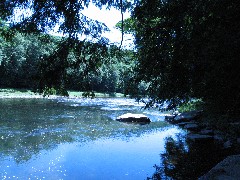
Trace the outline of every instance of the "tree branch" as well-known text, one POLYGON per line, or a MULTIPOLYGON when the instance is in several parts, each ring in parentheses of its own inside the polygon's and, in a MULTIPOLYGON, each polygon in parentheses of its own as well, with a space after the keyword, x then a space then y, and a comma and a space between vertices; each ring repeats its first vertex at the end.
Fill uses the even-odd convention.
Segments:
POLYGON ((120 0, 121 8, 121 12, 122 22, 121 23, 122 35, 121 39, 120 50, 123 44, 124 28, 123 25, 124 25, 123 22, 124 24, 123 19, 123 5, 122 0, 120 0))

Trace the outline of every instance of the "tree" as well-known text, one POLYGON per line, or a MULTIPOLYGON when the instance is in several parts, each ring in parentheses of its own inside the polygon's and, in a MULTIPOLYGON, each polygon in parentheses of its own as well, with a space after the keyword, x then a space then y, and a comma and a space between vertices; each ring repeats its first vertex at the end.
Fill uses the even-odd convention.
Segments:
MULTIPOLYGON (((135 25, 136 20, 134 19, 132 18, 134 17, 132 17, 125 19, 123 22, 123 32, 125 33, 134 34, 136 30, 134 29, 136 28, 135 25)), ((121 31, 122 31, 122 21, 120 21, 114 26, 121 31)))
MULTIPOLYGON (((68 83, 67 87, 71 89, 75 89, 83 91, 93 91, 113 93, 116 92, 124 93, 124 91, 128 86, 134 65, 135 60, 133 54, 132 50, 121 50, 120 52, 118 47, 113 45, 107 48, 105 52, 107 55, 103 57, 99 54, 98 57, 101 58, 100 63, 98 63, 97 69, 93 70, 90 69, 85 66, 81 66, 81 62, 78 67, 73 67, 68 69, 68 83)), ((87 60, 89 60, 89 53, 83 53, 82 56, 85 55, 87 60)), ((70 57, 74 63, 76 61, 75 57, 70 57)))
POLYGON ((238 30, 240 27, 240 14, 238 2, 235 0, 203 0, 199 1, 193 0, 185 0, 151 1, 143 0, 135 7, 132 19, 135 21, 135 42, 138 53, 138 60, 137 73, 135 78, 138 83, 144 82, 148 83, 148 89, 150 100, 149 105, 156 103, 163 103, 168 100, 170 107, 174 107, 193 98, 200 98, 204 101, 207 108, 212 112, 233 115, 240 114, 239 102, 240 94, 240 86, 238 82, 240 78, 238 71, 240 64, 238 58, 240 54, 238 50, 240 43, 240 34, 238 30))
POLYGON ((69 53, 67 59, 67 65, 62 65, 54 54, 57 48, 59 48, 59 42, 63 39, 60 37, 45 35, 23 35, 18 33, 13 37, 11 42, 2 40, 1 42, 0 57, 1 64, 0 65, 0 83, 1 87, 22 88, 26 88, 43 93, 54 93, 67 94, 63 86, 58 89, 55 89, 60 82, 58 78, 62 69, 66 68, 66 73, 64 78, 65 82, 65 88, 74 90, 106 92, 110 93, 119 92, 123 93, 129 82, 129 78, 132 73, 132 68, 134 65, 134 56, 132 50, 119 50, 119 47, 113 45, 109 47, 105 47, 100 44, 83 41, 81 43, 77 41, 69 53))
POLYGON ((46 0, 16 0, 12 1, 1 1, 0 6, 0 18, 5 21, 9 20, 8 31, 3 31, 0 27, 0 33, 6 38, 13 36, 15 32, 40 34, 41 33, 46 34, 57 25, 59 25, 59 32, 63 33, 64 37, 51 55, 41 57, 42 65, 40 68, 45 68, 42 72, 42 80, 40 83, 40 88, 52 86, 57 89, 65 88, 67 69, 72 63, 68 61, 69 54, 73 54, 78 59, 77 62, 81 62, 83 67, 91 68, 91 70, 98 67, 99 62, 98 53, 99 51, 103 55, 107 45, 108 45, 108 39, 101 37, 101 33, 108 30, 105 24, 91 19, 83 15, 81 11, 91 3, 100 8, 106 7, 107 8, 114 7, 120 9, 123 13, 130 4, 128 1, 116 0, 111 0, 107 1, 103 0, 97 1, 91 1, 87 0, 81 1, 76 0, 72 1, 66 0, 61 1, 55 0, 46 1, 46 0), (79 40, 79 35, 84 35, 91 36, 96 45, 83 43, 79 40), (88 60, 85 58, 78 55, 83 51, 87 51, 92 54, 88 60), (14 18, 14 13, 19 13, 24 11, 28 13, 23 13, 18 19, 14 18))
POLYGON ((41 60, 39 57, 53 53, 55 47, 57 43, 57 38, 51 38, 46 43, 46 37, 42 36, 38 36, 32 35, 24 36, 19 33, 17 33, 13 39, 9 42, 2 39, 1 50, 2 51, 1 60, 2 68, 1 85, 7 87, 24 88, 28 88, 32 89, 36 88, 37 84, 38 67, 41 60))

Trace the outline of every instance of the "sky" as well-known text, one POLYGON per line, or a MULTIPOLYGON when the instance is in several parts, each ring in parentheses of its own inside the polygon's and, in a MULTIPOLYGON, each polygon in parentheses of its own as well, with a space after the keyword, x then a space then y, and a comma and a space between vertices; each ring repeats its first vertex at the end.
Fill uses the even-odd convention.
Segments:
MULTIPOLYGON (((90 5, 88 8, 83 10, 83 14, 92 19, 97 20, 106 24, 110 30, 110 32, 107 32, 103 34, 105 37, 109 38, 110 42, 116 44, 116 45, 120 45, 121 44, 122 34, 120 31, 121 30, 116 29, 115 26, 118 22, 122 20, 121 13, 120 11, 113 8, 112 8, 109 10, 107 10, 103 8, 101 10, 93 5, 90 5)), ((128 48, 132 46, 133 42, 133 37, 130 35, 124 34, 123 43, 123 47, 128 48)), ((127 13, 124 13, 124 19, 131 17, 129 12, 125 12, 127 13)))
MULTIPOLYGON (((122 37, 122 32, 121 34, 120 30, 116 29, 115 26, 118 22, 122 20, 121 12, 120 11, 115 9, 116 8, 112 8, 109 10, 104 8, 100 9, 91 4, 81 12, 90 19, 96 20, 105 24, 110 30, 109 32, 104 32, 103 36, 108 38, 109 39, 111 44, 114 44, 120 46, 122 37)), ((15 12, 15 18, 14 16, 15 21, 20 21, 23 16, 27 16, 31 15, 31 11, 26 9, 22 10, 18 8, 15 12)), ((124 34, 123 43, 123 47, 128 49, 134 47, 133 44, 133 36, 128 34, 124 34)), ((59 33, 57 33, 59 26, 56 26, 53 31, 48 33, 55 35, 62 35, 59 33)), ((124 19, 129 18, 131 13, 127 12, 125 13, 124 14, 124 19)), ((84 39, 85 37, 84 36, 80 39, 84 39)))

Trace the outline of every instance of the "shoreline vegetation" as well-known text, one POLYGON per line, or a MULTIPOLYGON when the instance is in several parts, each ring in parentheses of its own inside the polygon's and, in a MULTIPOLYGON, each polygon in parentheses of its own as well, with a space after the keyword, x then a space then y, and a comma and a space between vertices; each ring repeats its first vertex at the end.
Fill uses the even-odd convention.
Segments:
POLYGON ((86 96, 87 92, 88 93, 90 92, 73 91, 69 90, 68 92, 69 96, 63 96, 52 94, 54 95, 46 95, 38 93, 36 93, 30 90, 26 89, 5 88, 0 88, 0 98, 42 98, 61 97, 78 98, 82 98, 86 97, 95 98, 102 98, 117 97, 115 98, 121 97, 125 97, 124 94, 120 93, 106 93, 94 92, 94 97, 90 96, 86 96))

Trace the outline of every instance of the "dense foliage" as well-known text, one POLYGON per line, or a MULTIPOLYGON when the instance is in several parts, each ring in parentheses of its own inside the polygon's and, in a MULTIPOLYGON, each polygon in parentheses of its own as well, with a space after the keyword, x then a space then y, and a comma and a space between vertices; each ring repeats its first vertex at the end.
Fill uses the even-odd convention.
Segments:
POLYGON ((240 45, 240 7, 237 0, 171 0, 163 1, 155 0, 151 1, 143 0, 135 7, 131 20, 126 21, 128 32, 130 26, 135 36, 135 42, 138 54, 138 66, 136 78, 138 84, 142 82, 148 83, 147 90, 151 99, 150 104, 157 102, 162 103, 168 99, 171 107, 174 107, 193 98, 202 99, 208 109, 213 112, 234 115, 240 114, 240 86, 239 82, 240 78, 239 70, 240 66, 240 53, 239 49, 240 45))

